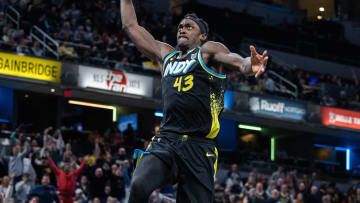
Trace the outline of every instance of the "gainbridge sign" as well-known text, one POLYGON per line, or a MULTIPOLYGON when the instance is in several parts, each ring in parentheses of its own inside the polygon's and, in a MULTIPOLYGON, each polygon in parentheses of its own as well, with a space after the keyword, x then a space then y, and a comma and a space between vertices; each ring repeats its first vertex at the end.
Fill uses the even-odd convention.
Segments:
POLYGON ((0 52, 0 74, 7 75, 15 76, 24 78, 28 78, 58 83, 60 83, 61 69, 61 62, 57 61, 49 60, 38 58, 23 56, 13 54, 3 53, 0 52))
POLYGON ((148 97, 152 97, 153 93, 153 78, 151 77, 135 74, 124 72, 110 70, 91 67, 79 65, 79 71, 78 86, 85 88, 93 88, 123 93, 138 95, 148 97))
POLYGON ((360 130, 360 112, 351 111, 347 110, 334 108, 326 107, 321 107, 322 123, 325 125, 329 125, 343 127, 355 129, 360 130))

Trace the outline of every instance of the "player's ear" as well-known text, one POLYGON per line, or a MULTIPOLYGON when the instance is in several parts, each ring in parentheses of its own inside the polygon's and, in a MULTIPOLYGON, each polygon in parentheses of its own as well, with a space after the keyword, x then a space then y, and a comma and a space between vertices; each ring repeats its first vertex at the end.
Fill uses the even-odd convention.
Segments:
POLYGON ((201 41, 205 41, 207 38, 207 34, 200 34, 200 39, 201 41))

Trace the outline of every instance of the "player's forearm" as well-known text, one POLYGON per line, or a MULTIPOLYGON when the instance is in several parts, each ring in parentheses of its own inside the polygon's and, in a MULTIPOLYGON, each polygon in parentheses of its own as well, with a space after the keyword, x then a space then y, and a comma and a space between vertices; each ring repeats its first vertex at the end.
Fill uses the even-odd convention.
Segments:
POLYGON ((121 2, 120 10, 121 15, 122 25, 125 30, 131 26, 136 25, 138 25, 137 19, 134 7, 132 1, 133 0, 120 0, 121 2))
POLYGON ((234 71, 238 71, 247 76, 253 74, 252 70, 250 57, 243 58, 238 54, 234 53, 230 53, 229 52, 228 57, 232 57, 231 58, 230 62, 231 61, 229 65, 231 66, 234 71))

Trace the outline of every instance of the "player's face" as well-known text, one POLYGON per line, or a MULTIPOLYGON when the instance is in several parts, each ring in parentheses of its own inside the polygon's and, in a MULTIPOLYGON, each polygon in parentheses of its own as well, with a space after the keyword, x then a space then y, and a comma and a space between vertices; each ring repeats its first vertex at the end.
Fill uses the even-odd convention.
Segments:
POLYGON ((177 42, 179 47, 186 47, 188 48, 193 47, 194 44, 200 46, 201 44, 201 40, 205 40, 206 39, 202 39, 206 36, 203 34, 201 34, 199 26, 192 20, 190 19, 185 19, 181 21, 178 27, 177 34, 177 42))

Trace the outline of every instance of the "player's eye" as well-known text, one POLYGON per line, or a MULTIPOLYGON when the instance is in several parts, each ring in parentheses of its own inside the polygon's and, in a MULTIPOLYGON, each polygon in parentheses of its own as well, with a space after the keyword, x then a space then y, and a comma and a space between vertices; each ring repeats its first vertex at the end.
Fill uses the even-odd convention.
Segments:
POLYGON ((188 25, 186 27, 188 30, 192 30, 194 28, 192 26, 188 25))

